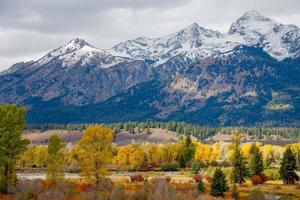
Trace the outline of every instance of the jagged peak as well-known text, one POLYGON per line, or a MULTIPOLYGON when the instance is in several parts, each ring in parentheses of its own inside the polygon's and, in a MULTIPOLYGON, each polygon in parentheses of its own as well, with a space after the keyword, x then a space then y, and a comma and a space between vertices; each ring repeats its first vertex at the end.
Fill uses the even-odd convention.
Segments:
POLYGON ((77 38, 73 38, 75 39, 71 39, 66 46, 73 46, 79 48, 81 48, 85 46, 89 46, 92 47, 92 45, 91 45, 84 40, 85 39, 77 38))
POLYGON ((248 17, 265 17, 261 15, 258 11, 254 10, 250 10, 246 12, 241 16, 248 17))

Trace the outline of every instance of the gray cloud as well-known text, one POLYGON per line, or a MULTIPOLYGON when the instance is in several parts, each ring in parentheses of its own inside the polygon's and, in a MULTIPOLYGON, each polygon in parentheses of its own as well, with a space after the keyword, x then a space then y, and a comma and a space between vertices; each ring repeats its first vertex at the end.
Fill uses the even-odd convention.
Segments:
POLYGON ((85 39, 90 43, 99 48, 108 48, 124 40, 141 36, 152 37, 157 37, 175 32, 194 22, 202 26, 226 32, 232 22, 242 15, 246 11, 254 9, 264 15, 272 18, 282 23, 292 23, 300 26, 300 0, 226 0, 163 0, 62 0, 0 0, 0 70, 4 69, 16 62, 31 59, 36 59, 52 49, 64 44, 74 37, 80 37, 85 39))

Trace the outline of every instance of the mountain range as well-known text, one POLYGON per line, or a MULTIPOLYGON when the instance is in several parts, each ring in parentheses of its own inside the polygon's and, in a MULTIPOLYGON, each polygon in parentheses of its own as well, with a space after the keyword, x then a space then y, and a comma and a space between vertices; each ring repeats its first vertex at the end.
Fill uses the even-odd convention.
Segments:
POLYGON ((149 38, 141 37, 123 42, 109 49, 98 49, 82 39, 76 38, 65 45, 55 49, 36 61, 21 62, 0 73, 0 103, 14 103, 28 107, 27 119, 28 123, 81 123, 130 121, 159 120, 163 121, 174 120, 212 126, 251 126, 255 125, 270 126, 299 126, 300 118, 300 28, 294 25, 285 25, 263 16, 255 11, 249 11, 236 20, 231 26, 227 33, 223 33, 202 27, 195 23, 173 34, 157 38, 149 38))

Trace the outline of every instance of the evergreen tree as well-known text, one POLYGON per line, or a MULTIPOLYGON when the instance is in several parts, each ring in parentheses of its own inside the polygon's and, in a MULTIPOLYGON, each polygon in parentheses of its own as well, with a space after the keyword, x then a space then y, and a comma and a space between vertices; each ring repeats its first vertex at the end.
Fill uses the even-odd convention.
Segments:
POLYGON ((299 179, 299 178, 295 171, 296 167, 296 160, 294 155, 290 147, 288 147, 284 153, 279 171, 280 176, 283 181, 284 184, 294 184, 296 180, 297 182, 299 179))
POLYGON ((16 181, 16 176, 15 167, 17 159, 20 157, 21 153, 25 151, 28 144, 29 144, 29 140, 22 139, 21 134, 22 131, 25 127, 25 115, 26 111, 25 108, 19 108, 15 105, 0 105, 0 192, 7 193, 15 185, 16 181))
POLYGON ((245 162, 245 157, 244 159, 243 154, 240 148, 240 139, 241 138, 237 137, 234 142, 235 144, 232 163, 233 167, 233 177, 232 177, 234 182, 237 183, 242 184, 244 181, 245 183, 245 179, 247 176, 247 170, 245 162))
POLYGON ((214 173, 211 184, 211 195, 214 196, 224 196, 224 193, 228 191, 227 181, 225 175, 221 169, 219 168, 217 168, 214 173))
POLYGON ((47 151, 47 180, 54 181, 64 178, 64 168, 63 170, 64 164, 64 159, 63 148, 64 146, 62 142, 58 136, 56 135, 52 135, 49 139, 49 141, 47 151))
POLYGON ((181 167, 185 167, 186 163, 187 163, 192 160, 193 156, 194 158, 195 151, 195 147, 191 140, 190 136, 188 135, 185 140, 185 144, 184 145, 183 150, 180 155, 178 160, 181 166, 181 167))
POLYGON ((249 173, 251 176, 256 175, 258 175, 262 173, 264 169, 264 166, 262 154, 259 148, 254 144, 253 144, 250 149, 250 158, 248 168, 249 166, 249 173))
POLYGON ((198 187, 198 191, 202 193, 206 192, 205 191, 205 188, 204 183, 202 179, 200 179, 197 186, 198 187))

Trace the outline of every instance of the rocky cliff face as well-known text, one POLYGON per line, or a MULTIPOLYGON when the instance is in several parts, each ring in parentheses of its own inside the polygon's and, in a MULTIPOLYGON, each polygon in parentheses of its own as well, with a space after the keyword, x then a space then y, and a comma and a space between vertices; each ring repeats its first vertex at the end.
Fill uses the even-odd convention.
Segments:
POLYGON ((300 117, 300 80, 300 32, 298 27, 293 25, 284 25, 261 15, 255 11, 249 11, 232 24, 227 34, 203 28, 194 24, 176 33, 160 38, 139 38, 123 42, 107 50, 100 50, 80 39, 72 39, 69 43, 50 52, 39 60, 16 64, 0 74, 0 103, 15 103, 29 107, 28 121, 36 123, 103 122, 109 122, 125 120, 144 120, 148 119, 169 120, 182 120, 200 124, 219 125, 252 125, 256 124, 277 125, 299 125, 300 117))

